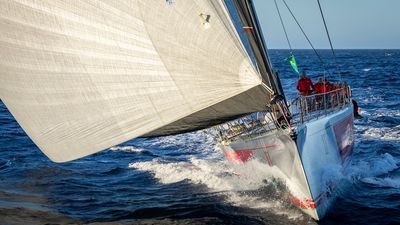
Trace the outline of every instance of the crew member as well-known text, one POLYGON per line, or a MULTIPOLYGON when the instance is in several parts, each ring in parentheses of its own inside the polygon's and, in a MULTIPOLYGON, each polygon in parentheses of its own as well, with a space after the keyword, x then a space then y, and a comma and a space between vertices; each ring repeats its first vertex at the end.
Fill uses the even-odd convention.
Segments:
POLYGON ((354 115, 354 117, 358 119, 362 118, 362 117, 359 113, 359 108, 357 103, 353 98, 352 100, 354 113, 353 111, 354 115))
POLYGON ((334 89, 334 85, 332 84, 325 78, 324 81, 324 90, 325 94, 327 92, 333 91, 334 89))
POLYGON ((299 79, 296 87, 300 94, 301 95, 305 96, 311 94, 313 89, 313 84, 310 78, 308 78, 305 72, 303 72, 300 79, 299 79))
POLYGON ((323 79, 324 78, 320 77, 317 82, 314 86, 314 92, 318 94, 320 94, 324 92, 324 84, 323 79))

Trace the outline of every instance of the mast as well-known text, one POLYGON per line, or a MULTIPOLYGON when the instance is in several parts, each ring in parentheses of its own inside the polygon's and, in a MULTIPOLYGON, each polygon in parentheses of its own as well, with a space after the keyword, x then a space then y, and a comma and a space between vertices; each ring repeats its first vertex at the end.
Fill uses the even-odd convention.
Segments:
POLYGON ((282 95, 280 96, 284 97, 284 93, 278 76, 273 69, 272 64, 267 53, 267 49, 260 25, 256 13, 253 2, 252 0, 232 0, 235 6, 238 13, 243 26, 247 26, 252 28, 252 32, 246 32, 252 49, 263 80, 269 87, 271 87, 275 94, 282 95))

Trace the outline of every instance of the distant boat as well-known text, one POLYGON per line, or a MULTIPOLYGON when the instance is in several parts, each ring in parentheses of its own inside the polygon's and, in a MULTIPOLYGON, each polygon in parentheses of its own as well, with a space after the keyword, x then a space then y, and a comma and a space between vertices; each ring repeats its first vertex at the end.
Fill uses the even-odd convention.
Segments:
POLYGON ((326 175, 332 167, 342 167, 349 160, 354 140, 353 133, 353 109, 349 88, 345 86, 328 94, 299 97, 292 103, 290 111, 277 75, 271 65, 251 0, 187 0, 109 1, 8 1, 0 1, 0 98, 21 126, 39 148, 54 162, 65 162, 86 156, 134 138, 170 135, 214 127, 226 155, 229 159, 244 162, 254 158, 266 163, 266 169, 276 168, 284 175, 279 177, 289 186, 291 201, 314 219, 322 219, 334 199, 333 191, 338 183, 326 175), (256 112, 260 115, 255 119, 248 115, 256 112))

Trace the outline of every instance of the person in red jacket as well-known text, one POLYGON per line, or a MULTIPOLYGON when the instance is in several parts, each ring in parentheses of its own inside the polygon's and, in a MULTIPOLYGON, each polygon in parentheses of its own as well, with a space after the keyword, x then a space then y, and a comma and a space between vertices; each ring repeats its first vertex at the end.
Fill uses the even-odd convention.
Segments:
POLYGON ((324 85, 323 79, 321 76, 318 80, 318 81, 314 86, 314 91, 317 95, 318 94, 324 93, 324 88, 325 90, 324 85))
POLYGON ((311 79, 306 76, 305 72, 303 72, 300 79, 299 79, 296 87, 300 94, 301 95, 305 96, 311 94, 311 93, 313 89, 313 84, 311 80, 311 79))
POLYGON ((314 93, 318 95, 315 96, 315 110, 319 110, 323 108, 323 96, 320 95, 323 94, 325 90, 324 78, 320 77, 317 82, 318 83, 314 84, 314 93))
POLYGON ((324 89, 325 94, 327 92, 333 91, 335 89, 333 84, 331 83, 325 78, 324 82, 325 86, 325 91, 324 89))

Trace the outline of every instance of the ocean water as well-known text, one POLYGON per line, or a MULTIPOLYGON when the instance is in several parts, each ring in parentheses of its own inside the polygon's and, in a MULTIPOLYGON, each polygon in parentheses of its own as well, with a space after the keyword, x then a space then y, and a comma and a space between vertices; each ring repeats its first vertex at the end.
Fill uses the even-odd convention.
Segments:
MULTIPOLYGON (((246 168, 252 176, 239 176, 235 174, 235 168, 226 161, 212 136, 204 131, 158 138, 135 139, 88 157, 68 163, 56 164, 47 159, 25 134, 0 101, 0 224, 226 224, 318 224, 282 197, 282 184, 270 178, 261 164, 253 163, 246 168)), ((342 178, 344 184, 338 191, 338 199, 327 215, 319 224, 400 224, 400 50, 337 50, 337 54, 342 76, 352 88, 363 118, 355 121, 356 137, 353 159, 342 178)), ((327 63, 328 71, 324 71, 312 51, 300 50, 294 52, 300 68, 307 71, 314 81, 325 73, 330 80, 335 80, 339 75, 333 72, 331 52, 327 50, 319 51, 327 63)), ((285 59, 289 52, 282 50, 270 50, 270 56, 275 67, 279 72, 287 97, 294 98, 296 78, 285 59)))

